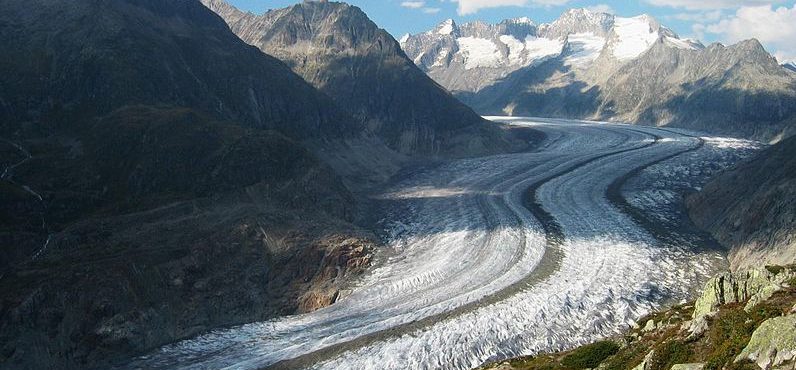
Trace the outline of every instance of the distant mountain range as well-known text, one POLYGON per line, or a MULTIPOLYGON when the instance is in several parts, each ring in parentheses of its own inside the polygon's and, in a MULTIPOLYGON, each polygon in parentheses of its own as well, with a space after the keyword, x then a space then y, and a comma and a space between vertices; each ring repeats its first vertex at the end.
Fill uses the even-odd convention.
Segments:
POLYGON ((732 46, 713 44, 706 47, 698 41, 681 38, 648 15, 627 18, 581 9, 572 9, 550 24, 537 24, 526 18, 509 19, 495 25, 477 22, 460 25, 451 20, 440 23, 436 28, 420 34, 403 36, 401 46, 410 58, 434 79, 482 114, 506 114, 624 121, 652 125, 672 125, 732 135, 768 140, 791 134, 796 126, 796 75, 784 68, 755 40, 748 40, 732 46))

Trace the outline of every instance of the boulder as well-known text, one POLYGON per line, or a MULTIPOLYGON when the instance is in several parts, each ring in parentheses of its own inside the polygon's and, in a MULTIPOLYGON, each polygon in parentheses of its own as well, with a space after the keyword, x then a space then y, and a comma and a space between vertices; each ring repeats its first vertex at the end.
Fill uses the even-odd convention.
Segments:
POLYGON ((705 363, 687 363, 685 364, 676 364, 671 367, 671 370, 701 370, 705 367, 705 363))
POLYGON ((796 315, 789 315, 770 319, 763 322, 754 332, 749 342, 735 361, 737 362, 748 359, 754 362, 763 369, 769 369, 783 364, 796 359, 796 315))
POLYGON ((772 272, 767 269, 752 269, 744 271, 724 273, 709 280, 706 284, 702 294, 696 301, 693 316, 695 318, 701 317, 713 312, 720 306, 726 304, 743 302, 750 300, 751 306, 747 305, 747 309, 764 300, 780 289, 783 283, 796 276, 796 272, 790 269, 779 269, 772 272))
POLYGON ((633 370, 646 370, 650 367, 649 365, 654 355, 655 351, 653 351, 655 350, 651 351, 646 355, 641 363, 632 369, 633 370))

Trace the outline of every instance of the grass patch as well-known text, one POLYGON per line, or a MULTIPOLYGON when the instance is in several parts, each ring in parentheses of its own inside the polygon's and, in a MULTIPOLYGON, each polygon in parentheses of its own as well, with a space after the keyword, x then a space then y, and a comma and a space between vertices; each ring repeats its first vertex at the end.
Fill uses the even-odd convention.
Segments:
POLYGON ((654 349, 655 353, 650 360, 649 368, 653 370, 668 370, 675 364, 688 363, 693 355, 693 352, 688 345, 678 340, 671 340, 661 344, 654 349))
POLYGON ((606 360, 604 366, 605 370, 622 370, 629 369, 641 363, 648 352, 649 348, 643 343, 635 343, 626 347, 613 356, 606 360))
POLYGON ((571 369, 579 369, 594 368, 601 364, 602 362, 619 351, 619 345, 611 341, 601 341, 580 347, 564 357, 561 362, 564 367, 571 369))

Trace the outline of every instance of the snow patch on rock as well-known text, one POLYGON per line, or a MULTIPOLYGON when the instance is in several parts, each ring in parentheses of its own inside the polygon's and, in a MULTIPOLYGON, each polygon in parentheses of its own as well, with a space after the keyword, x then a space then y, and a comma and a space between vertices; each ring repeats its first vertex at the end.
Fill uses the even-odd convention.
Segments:
POLYGON ((651 18, 645 15, 629 18, 615 17, 614 32, 617 38, 617 42, 614 46, 613 54, 618 60, 623 61, 636 58, 648 49, 652 44, 658 40, 659 34, 652 24, 651 18))
POLYGON ((570 35, 568 38, 569 53, 565 59, 565 64, 570 65, 581 65, 590 63, 597 59, 606 44, 605 38, 598 36, 590 32, 588 33, 579 33, 570 35))
POLYGON ((483 39, 472 37, 462 37, 457 40, 459 44, 462 53, 465 59, 465 69, 472 69, 480 67, 498 67, 501 63, 501 55, 496 44, 490 40, 483 39))

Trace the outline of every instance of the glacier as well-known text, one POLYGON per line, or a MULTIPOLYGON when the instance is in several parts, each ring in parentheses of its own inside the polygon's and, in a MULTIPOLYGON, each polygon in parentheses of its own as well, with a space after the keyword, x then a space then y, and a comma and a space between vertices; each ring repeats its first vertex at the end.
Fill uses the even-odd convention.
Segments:
POLYGON ((683 131, 615 124, 546 119, 489 117, 494 120, 541 130, 547 137, 535 151, 452 161, 414 173, 373 197, 385 210, 379 223, 386 247, 380 251, 380 261, 340 302, 315 312, 212 331, 199 337, 168 345, 120 368, 219 369, 300 368, 333 369, 466 369, 508 357, 569 348, 598 338, 621 333, 638 318, 666 304, 682 302, 694 294, 687 287, 700 284, 726 263, 720 251, 708 248, 691 248, 660 240, 607 196, 609 186, 637 169, 644 169, 625 184, 631 206, 667 215, 679 194, 674 184, 698 182, 709 172, 688 171, 689 162, 698 167, 717 160, 728 164, 754 152, 759 144, 683 131), (653 192, 643 193, 647 186, 632 181, 658 181, 662 174, 672 174, 653 192))

